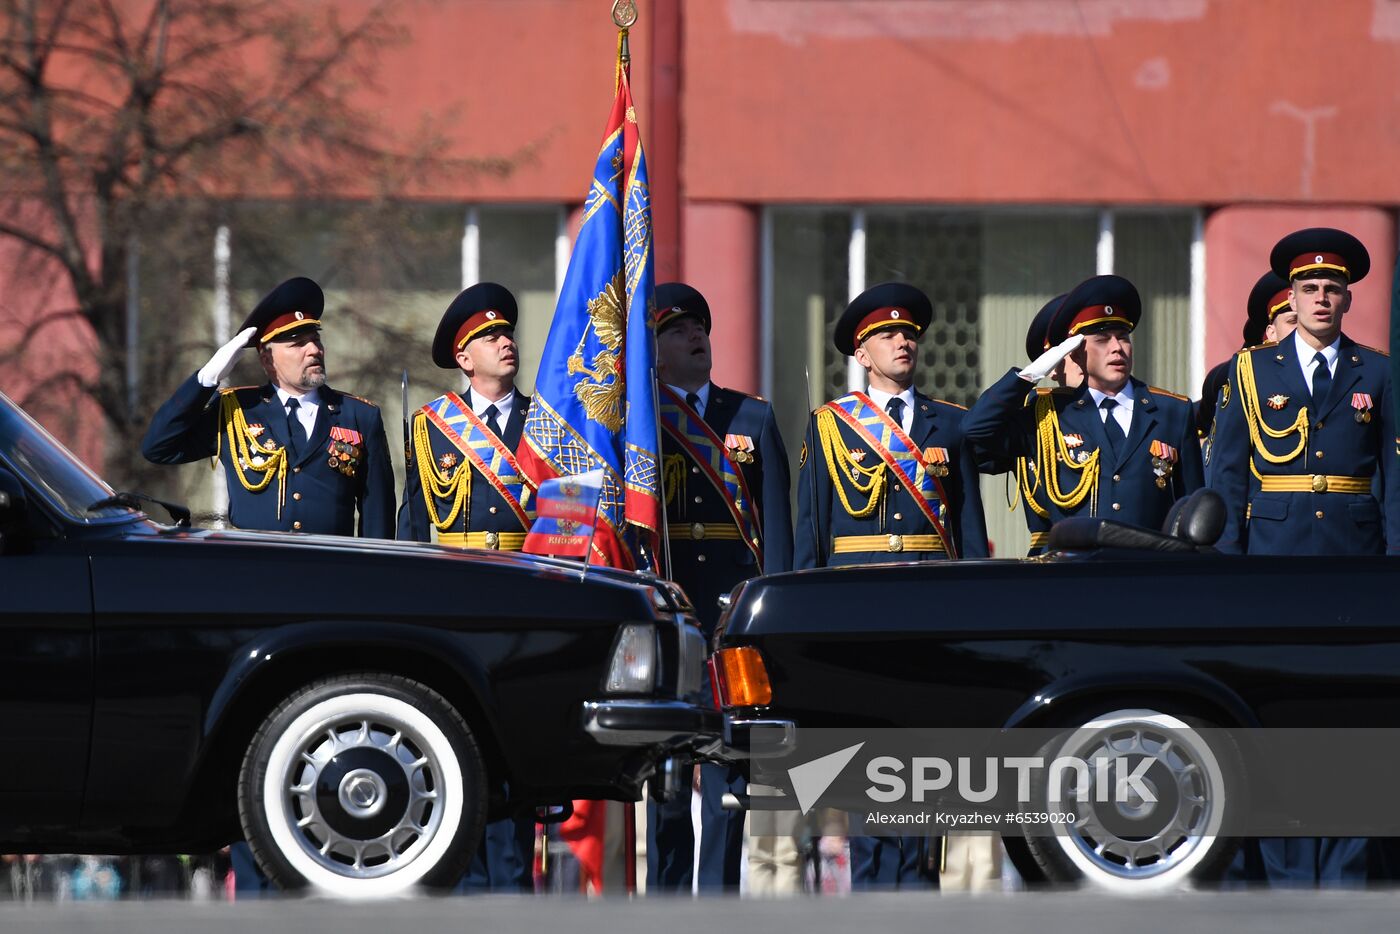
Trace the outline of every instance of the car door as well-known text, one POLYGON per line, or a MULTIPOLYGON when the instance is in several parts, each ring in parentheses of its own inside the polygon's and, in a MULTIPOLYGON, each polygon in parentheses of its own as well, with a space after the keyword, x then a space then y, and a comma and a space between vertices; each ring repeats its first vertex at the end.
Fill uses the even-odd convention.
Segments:
POLYGON ((42 832, 44 828, 71 829, 77 823, 86 775, 92 710, 93 656, 93 611, 88 559, 78 543, 56 539, 37 539, 17 547, 13 541, 0 542, 0 750, 0 838, 42 832))

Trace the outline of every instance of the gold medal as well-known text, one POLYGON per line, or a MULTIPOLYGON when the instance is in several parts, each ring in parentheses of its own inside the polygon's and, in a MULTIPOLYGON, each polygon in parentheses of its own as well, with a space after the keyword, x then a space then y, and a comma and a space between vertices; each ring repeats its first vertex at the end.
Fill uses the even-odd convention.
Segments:
POLYGON ((1167 480, 1165 476, 1158 476, 1155 481, 1156 485, 1159 489, 1165 489, 1167 485, 1167 480))

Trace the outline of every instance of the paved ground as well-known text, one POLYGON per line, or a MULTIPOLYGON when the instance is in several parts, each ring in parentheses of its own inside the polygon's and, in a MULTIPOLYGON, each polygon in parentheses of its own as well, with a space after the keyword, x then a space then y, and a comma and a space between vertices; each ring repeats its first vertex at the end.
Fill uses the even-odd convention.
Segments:
POLYGON ((152 902, 0 905, 0 930, 8 934, 55 931, 112 934, 229 934, 299 932, 310 934, 393 934, 445 931, 473 934, 619 934, 636 931, 651 934, 762 934, 794 931, 803 934, 909 931, 931 932, 1033 931, 1037 934, 1229 932, 1244 934, 1284 932, 1394 931, 1400 918, 1400 893, 1325 893, 1192 894, 1162 899, 1126 899, 1070 893, 973 896, 901 895, 773 901, 722 899, 682 899, 606 900, 483 898, 420 899, 356 904, 305 899, 234 903, 152 902))

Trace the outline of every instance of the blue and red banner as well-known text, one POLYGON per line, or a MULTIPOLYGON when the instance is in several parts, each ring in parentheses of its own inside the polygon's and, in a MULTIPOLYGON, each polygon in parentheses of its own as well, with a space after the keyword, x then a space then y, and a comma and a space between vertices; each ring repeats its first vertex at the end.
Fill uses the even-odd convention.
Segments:
POLYGON ((652 224, 647 172, 625 65, 619 56, 614 102, 585 203, 582 221, 545 347, 518 457, 521 468, 537 487, 551 478, 602 470, 603 482, 591 560, 630 569, 638 564, 631 545, 638 537, 655 545, 662 519, 654 377, 652 224))

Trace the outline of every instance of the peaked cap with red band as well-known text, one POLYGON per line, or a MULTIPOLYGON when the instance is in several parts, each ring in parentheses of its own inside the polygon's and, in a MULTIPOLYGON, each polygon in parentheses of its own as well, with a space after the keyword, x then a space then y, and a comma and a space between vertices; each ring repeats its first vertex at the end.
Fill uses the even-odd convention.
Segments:
POLYGON ((239 329, 257 328, 249 346, 259 346, 273 340, 289 340, 307 329, 319 329, 324 308, 324 295, 320 287, 311 278, 295 277, 280 284, 265 296, 247 317, 239 329))
POLYGON ((1370 270, 1370 256, 1364 245, 1353 235, 1334 228, 1317 227, 1300 230, 1286 236, 1277 243, 1270 254, 1270 264, 1272 271, 1291 283, 1294 279, 1324 276, 1339 276, 1350 283, 1359 282, 1370 270))
POLYGON ((1052 315, 1048 336, 1049 346, 1055 346, 1074 335, 1099 333, 1110 328, 1121 328, 1131 333, 1141 319, 1141 301, 1135 286, 1127 279, 1114 275, 1099 275, 1086 280, 1069 292, 1052 315))
POLYGON ((1061 302, 1067 297, 1067 293, 1063 293, 1054 297, 1042 307, 1033 319, 1026 334, 1026 348, 1027 358, 1033 361, 1050 348, 1049 336, 1049 327, 1052 319, 1061 302))
POLYGON ((1290 289, 1289 283, 1275 272, 1271 271, 1262 275, 1250 292, 1247 303, 1247 319, 1243 331, 1243 338, 1246 346, 1257 346, 1265 341, 1265 331, 1267 327, 1279 313, 1289 308, 1288 296, 1290 289))
POLYGON ((932 321, 932 309, 930 301, 922 291, 905 283, 892 282, 873 286, 862 293, 847 306, 837 323, 834 332, 834 343, 837 350, 848 356, 853 355, 859 344, 875 331, 895 327, 911 327, 920 335, 932 321))
POLYGON ((517 302, 511 292, 503 286, 490 282, 483 282, 472 286, 460 293, 446 309, 435 334, 432 347, 433 362, 442 369, 457 369, 456 353, 472 340, 500 328, 514 328, 518 318, 517 302))
POLYGON ((707 335, 711 330, 711 313, 707 302, 702 294, 692 286, 679 282, 669 282, 656 285, 654 293, 655 311, 655 330, 658 335, 667 327, 688 315, 696 318, 701 322, 707 335))

